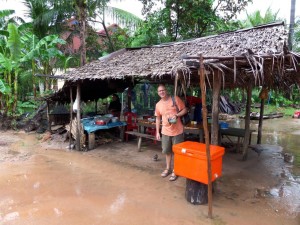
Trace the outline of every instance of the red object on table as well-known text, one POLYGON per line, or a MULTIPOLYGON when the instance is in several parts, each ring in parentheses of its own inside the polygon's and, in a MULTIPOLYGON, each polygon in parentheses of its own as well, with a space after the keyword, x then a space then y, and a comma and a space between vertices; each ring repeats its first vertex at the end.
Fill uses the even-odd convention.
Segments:
POLYGON ((192 96, 186 96, 186 101, 188 102, 189 106, 195 106, 197 104, 201 104, 202 102, 201 98, 192 96))
MULTIPOLYGON (((125 120, 127 124, 126 129, 126 131, 134 131, 134 130, 138 131, 137 118, 137 114, 131 112, 128 112, 124 113, 125 120)), ((128 135, 126 132, 126 141, 128 141, 128 135)))
MULTIPOLYGON (((148 135, 156 136, 156 128, 148 127, 147 126, 145 133, 150 134, 148 135)), ((152 118, 152 116, 143 116, 143 119, 149 120, 147 119, 152 118)), ((155 145, 156 144, 156 140, 154 140, 155 145)))

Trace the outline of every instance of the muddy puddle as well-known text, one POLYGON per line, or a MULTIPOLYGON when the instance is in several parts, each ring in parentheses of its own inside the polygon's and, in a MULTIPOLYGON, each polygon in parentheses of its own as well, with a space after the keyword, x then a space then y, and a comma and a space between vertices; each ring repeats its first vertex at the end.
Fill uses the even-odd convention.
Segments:
MULTIPOLYGON (((276 119, 276 125, 274 120, 264 120, 263 150, 259 158, 256 152, 250 150, 247 162, 241 161, 241 154, 228 152, 223 156, 223 174, 217 181, 213 198, 213 220, 207 218, 208 209, 207 205, 193 205, 185 199, 186 178, 179 178, 174 182, 170 182, 159 175, 164 168, 164 159, 160 152, 160 147, 151 141, 143 143, 142 152, 137 152, 137 145, 135 139, 125 143, 111 143, 99 146, 94 150, 86 152, 80 152, 66 149, 67 144, 57 137, 42 143, 36 134, 32 134, 8 132, 0 132, 0 224, 16 225, 31 224, 35 225, 62 224, 82 225, 89 224, 155 225, 168 224, 184 225, 195 224, 233 224, 250 225, 254 224, 275 225, 283 224, 288 225, 300 225, 300 215, 299 152, 298 148, 299 144, 300 120, 276 119), (293 163, 285 163, 282 157, 284 152, 295 154, 295 159, 293 163), (158 155, 158 162, 152 159, 154 154, 158 155)), ((252 138, 252 143, 256 143, 256 133, 252 138)), ((243 122, 234 122, 236 126, 240 126, 243 122)), ((253 129, 257 126, 253 121, 253 129)))

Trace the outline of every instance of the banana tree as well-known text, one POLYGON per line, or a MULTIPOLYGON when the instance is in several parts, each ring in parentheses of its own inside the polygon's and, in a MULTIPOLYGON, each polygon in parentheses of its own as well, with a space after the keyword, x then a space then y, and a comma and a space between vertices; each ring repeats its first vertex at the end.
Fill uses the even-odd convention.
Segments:
MULTIPOLYGON (((23 62, 27 62, 31 64, 31 68, 33 76, 33 79, 35 79, 35 73, 41 73, 47 75, 54 75, 54 69, 56 65, 57 60, 64 57, 63 53, 57 47, 66 43, 63 39, 59 38, 58 35, 50 35, 45 37, 40 40, 38 40, 36 36, 31 34, 24 37, 24 42, 30 44, 30 49, 26 55, 20 60, 23 62)), ((48 77, 43 80, 45 81, 46 91, 50 89, 50 82, 48 77)), ((35 89, 34 87, 34 94, 36 97, 35 89)))
POLYGON ((22 56, 22 44, 18 29, 16 25, 12 23, 9 23, 7 29, 9 34, 7 38, 7 36, 2 36, 1 44, 5 46, 1 46, 0 58, 1 70, 4 75, 4 80, 9 86, 11 91, 8 93, 6 101, 7 112, 13 116, 15 111, 16 113, 16 109, 18 97, 18 76, 21 68, 20 65, 20 59, 22 56))
MULTIPOLYGON (((5 105, 4 98, 5 100, 7 96, 10 92, 10 89, 8 85, 0 78, 0 111, 1 113, 2 109, 6 109, 8 108, 4 107, 5 105)), ((4 114, 8 113, 5 110, 4 114)))

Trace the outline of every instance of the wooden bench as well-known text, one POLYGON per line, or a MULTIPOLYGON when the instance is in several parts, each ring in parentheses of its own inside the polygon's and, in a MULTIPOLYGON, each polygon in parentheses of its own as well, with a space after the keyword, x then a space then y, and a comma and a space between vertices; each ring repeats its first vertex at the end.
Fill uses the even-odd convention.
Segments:
MULTIPOLYGON (((225 137, 224 136, 232 143, 234 143, 234 142, 230 137, 230 136, 235 137, 237 137, 237 152, 239 152, 239 148, 245 137, 245 129, 239 128, 228 128, 226 129, 220 129, 220 133, 221 137, 225 137)), ((252 133, 256 131, 254 130, 250 130, 249 135, 249 141, 248 145, 252 144, 251 143, 252 135, 252 133)))
POLYGON ((160 141, 162 140, 157 140, 155 136, 147 134, 134 131, 126 131, 125 133, 132 135, 137 136, 138 140, 138 151, 141 151, 141 148, 142 138, 150 139, 153 140, 160 141))

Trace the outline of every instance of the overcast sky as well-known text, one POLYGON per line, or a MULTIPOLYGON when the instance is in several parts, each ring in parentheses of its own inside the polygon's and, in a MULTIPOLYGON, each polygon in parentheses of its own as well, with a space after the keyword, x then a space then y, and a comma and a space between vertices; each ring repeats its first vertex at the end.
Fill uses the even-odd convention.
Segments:
MULTIPOLYGON (((249 14, 259 9, 263 14, 269 6, 273 10, 271 11, 276 12, 279 10, 279 18, 285 18, 289 23, 290 7, 290 0, 253 0, 253 4, 249 5, 247 8, 248 15, 249 14)), ((120 1, 116 0, 112 0, 111 6, 117 7, 132 13, 142 18, 141 12, 142 4, 137 0, 124 0, 120 1)), ((24 10, 26 9, 21 0, 0 0, 0 9, 14 9, 17 15, 19 15, 24 18, 24 10)), ((296 16, 300 16, 300 0, 298 0, 296 8, 296 16)), ((244 12, 237 18, 242 19, 246 19, 246 13, 244 12)))

